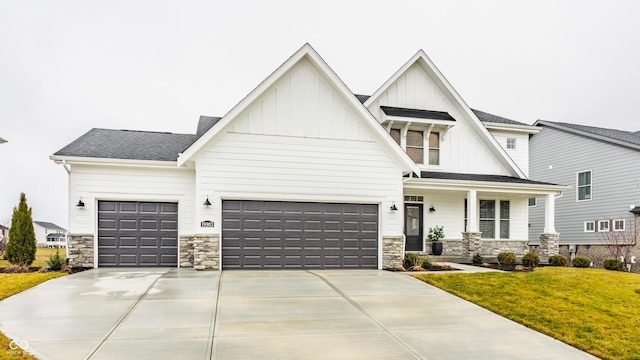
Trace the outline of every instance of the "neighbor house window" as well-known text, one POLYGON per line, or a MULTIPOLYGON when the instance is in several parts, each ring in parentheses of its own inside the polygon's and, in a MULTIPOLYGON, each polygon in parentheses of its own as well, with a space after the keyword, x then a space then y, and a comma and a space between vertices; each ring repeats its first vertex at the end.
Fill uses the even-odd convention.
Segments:
POLYGON ((516 149, 516 139, 514 138, 507 138, 507 149, 516 149))
POLYGON ((610 228, 610 224, 609 220, 599 220, 598 223, 598 231, 601 232, 608 232, 610 228))
POLYGON ((500 239, 509 239, 510 228, 509 224, 510 212, 510 201, 500 201, 500 239))
POLYGON ((584 223, 584 232, 595 232, 595 221, 587 221, 585 222, 584 223))
POLYGON ((593 197, 591 196, 592 192, 591 186, 592 187, 591 171, 587 171, 585 172, 581 172, 577 174, 577 181, 578 201, 589 200, 593 197))
POLYGON ((400 145, 401 144, 400 131, 399 129, 391 129, 390 132, 391 137, 395 140, 396 143, 400 145))
POLYGON ((417 164, 424 164, 424 133, 421 131, 407 131, 406 142, 406 151, 410 158, 417 164))
POLYGON ((625 229, 625 220, 623 219, 613 220, 613 230, 616 231, 624 231, 625 229))
POLYGON ((440 136, 438 132, 434 133, 433 132, 429 134, 429 165, 438 165, 440 164, 439 157, 440 159, 439 152, 440 136))
POLYGON ((529 198, 528 201, 528 205, 529 207, 533 207, 537 206, 537 198, 533 197, 535 198, 529 198))
POLYGON ((480 200, 479 222, 479 226, 481 233, 481 238, 495 239, 495 200, 480 200))

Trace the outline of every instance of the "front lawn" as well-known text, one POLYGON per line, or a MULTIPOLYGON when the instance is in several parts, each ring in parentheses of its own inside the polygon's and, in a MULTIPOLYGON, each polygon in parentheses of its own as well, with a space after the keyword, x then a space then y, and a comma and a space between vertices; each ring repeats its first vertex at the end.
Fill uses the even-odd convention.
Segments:
MULTIPOLYGON (((46 248, 38 247, 36 250, 36 257, 34 261, 30 267, 42 267, 46 266, 49 259, 51 255, 55 254, 58 249, 52 248, 46 248)), ((5 268, 10 266, 9 261, 0 259, 0 268, 5 268)), ((61 258, 66 258, 66 248, 59 248, 61 258)))
POLYGON ((583 350, 603 359, 612 359, 640 360, 640 275, 599 269, 590 269, 543 267, 527 273, 487 273, 432 275, 426 274, 414 275, 419 279, 472 302, 503 316, 583 350))
MULTIPOLYGON (((48 280, 58 277, 66 275, 65 273, 53 272, 48 273, 28 273, 8 274, 0 273, 0 300, 28 289, 48 280)), ((1 333, 0 334, 0 360, 14 360, 23 359, 36 360, 36 358, 16 347, 12 348, 10 345, 11 340, 1 333)))

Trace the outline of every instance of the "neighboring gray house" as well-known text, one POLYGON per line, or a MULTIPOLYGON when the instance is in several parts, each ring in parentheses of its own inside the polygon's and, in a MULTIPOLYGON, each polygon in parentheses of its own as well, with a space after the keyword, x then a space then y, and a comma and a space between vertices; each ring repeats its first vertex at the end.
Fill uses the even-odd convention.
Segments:
MULTIPOLYGON (((597 267, 606 258, 613 257, 604 245, 608 236, 626 236, 632 240, 637 240, 636 227, 639 221, 640 203, 640 131, 633 132, 572 124, 538 120, 534 125, 541 127, 541 131, 530 139, 530 177, 571 187, 555 200, 556 230, 560 235, 560 253, 567 255, 575 254, 589 256, 597 267)), ((530 217, 529 238, 535 241, 543 227, 545 206, 543 198, 538 198, 534 201, 530 199, 530 217)), ((636 246, 632 254, 640 257, 640 249, 636 246)))

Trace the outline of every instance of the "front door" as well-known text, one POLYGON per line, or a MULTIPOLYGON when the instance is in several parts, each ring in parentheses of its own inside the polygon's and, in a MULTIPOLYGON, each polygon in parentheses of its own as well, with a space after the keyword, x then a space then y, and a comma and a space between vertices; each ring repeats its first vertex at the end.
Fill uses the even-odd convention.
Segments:
POLYGON ((423 251, 423 204, 405 204, 405 218, 406 240, 405 251, 423 251))

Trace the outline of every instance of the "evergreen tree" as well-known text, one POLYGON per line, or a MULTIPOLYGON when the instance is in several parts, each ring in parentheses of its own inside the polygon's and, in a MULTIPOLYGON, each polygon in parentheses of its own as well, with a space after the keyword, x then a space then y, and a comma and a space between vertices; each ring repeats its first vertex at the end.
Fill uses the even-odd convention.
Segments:
POLYGON ((25 194, 21 192, 19 206, 14 209, 11 222, 11 226, 9 230, 9 239, 6 250, 6 257, 11 264, 19 266, 30 266, 35 259, 36 247, 36 240, 32 218, 32 210, 28 207, 25 194))

